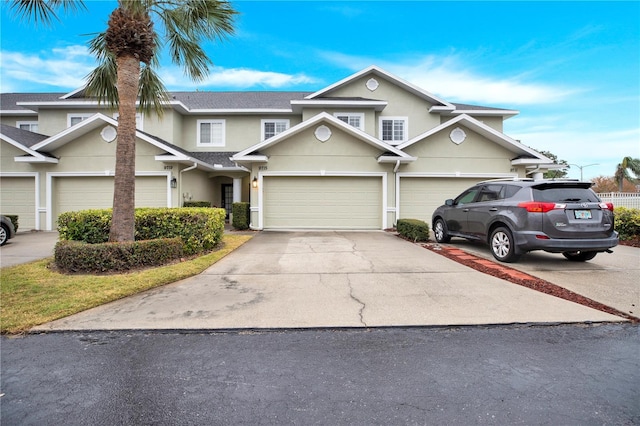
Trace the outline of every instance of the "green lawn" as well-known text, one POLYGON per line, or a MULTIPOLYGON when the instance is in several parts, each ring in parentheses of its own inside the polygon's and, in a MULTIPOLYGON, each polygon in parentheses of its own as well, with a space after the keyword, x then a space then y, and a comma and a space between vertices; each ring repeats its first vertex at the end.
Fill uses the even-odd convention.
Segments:
POLYGON ((161 267, 126 273, 106 275, 62 274, 50 268, 52 258, 20 265, 0 269, 0 331, 4 334, 13 334, 25 332, 35 326, 54 320, 156 287, 171 283, 198 274, 249 240, 252 235, 234 235, 226 234, 219 249, 208 254, 186 261, 161 267))

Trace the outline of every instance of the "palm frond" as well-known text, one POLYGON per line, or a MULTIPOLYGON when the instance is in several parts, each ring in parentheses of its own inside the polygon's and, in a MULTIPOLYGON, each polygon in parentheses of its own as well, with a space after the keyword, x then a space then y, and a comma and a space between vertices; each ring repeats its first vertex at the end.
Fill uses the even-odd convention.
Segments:
POLYGON ((59 21, 60 19, 55 9, 61 8, 65 12, 75 12, 79 10, 87 10, 83 0, 12 0, 11 8, 19 18, 35 24, 42 24, 46 26, 50 26, 54 20, 59 21))
POLYGON ((146 114, 152 111, 156 113, 160 118, 164 113, 164 107, 169 101, 169 96, 165 87, 157 73, 155 73, 151 66, 143 66, 141 69, 139 84, 139 96, 140 104, 139 109, 146 114))

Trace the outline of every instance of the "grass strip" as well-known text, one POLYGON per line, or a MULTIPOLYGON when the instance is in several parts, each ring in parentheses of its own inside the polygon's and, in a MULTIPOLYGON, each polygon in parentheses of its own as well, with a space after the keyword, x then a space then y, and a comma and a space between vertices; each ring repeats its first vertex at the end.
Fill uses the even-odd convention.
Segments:
POLYGON ((58 319, 116 300, 147 290, 197 275, 249 240, 253 236, 244 234, 236 235, 226 234, 217 250, 191 260, 165 266, 120 274, 100 275, 78 274, 62 274, 50 268, 52 257, 31 263, 2 268, 0 272, 0 333, 5 334, 14 334, 23 333, 35 326, 58 319))

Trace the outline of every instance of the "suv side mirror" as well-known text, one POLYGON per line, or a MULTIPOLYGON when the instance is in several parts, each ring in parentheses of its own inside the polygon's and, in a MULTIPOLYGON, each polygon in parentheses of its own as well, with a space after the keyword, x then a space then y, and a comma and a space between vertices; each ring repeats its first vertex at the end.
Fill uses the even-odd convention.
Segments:
POLYGON ((454 200, 452 199, 448 199, 445 201, 445 205, 448 206, 453 206, 454 204, 454 200))

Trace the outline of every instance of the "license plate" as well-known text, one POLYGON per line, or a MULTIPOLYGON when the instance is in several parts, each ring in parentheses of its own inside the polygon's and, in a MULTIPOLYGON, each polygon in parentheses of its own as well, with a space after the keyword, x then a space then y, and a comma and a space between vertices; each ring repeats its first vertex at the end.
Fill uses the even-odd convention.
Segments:
POLYGON ((592 217, 591 210, 574 210, 574 215, 576 219, 591 219, 592 217))

